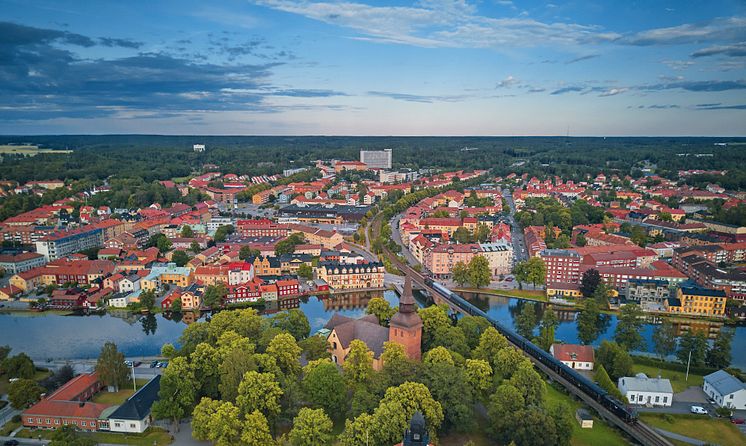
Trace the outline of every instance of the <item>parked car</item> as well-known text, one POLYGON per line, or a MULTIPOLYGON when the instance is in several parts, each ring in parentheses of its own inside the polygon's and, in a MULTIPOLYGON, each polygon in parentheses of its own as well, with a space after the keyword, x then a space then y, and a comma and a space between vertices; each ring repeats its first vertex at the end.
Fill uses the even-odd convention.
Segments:
POLYGON ((158 365, 159 361, 155 360, 150 363, 150 368, 156 368, 158 365))
POLYGON ((690 408, 690 412, 696 414, 702 414, 706 415, 708 412, 706 409, 700 406, 691 406, 690 408))
POLYGON ((746 423, 745 419, 732 417, 730 421, 734 424, 739 425, 745 424, 746 423))
POLYGON ((8 440, 3 443, 4 445, 5 446, 16 446, 20 444, 17 440, 8 440))
POLYGON ((133 362, 129 360, 125 360, 124 363, 127 367, 133 367, 133 362))

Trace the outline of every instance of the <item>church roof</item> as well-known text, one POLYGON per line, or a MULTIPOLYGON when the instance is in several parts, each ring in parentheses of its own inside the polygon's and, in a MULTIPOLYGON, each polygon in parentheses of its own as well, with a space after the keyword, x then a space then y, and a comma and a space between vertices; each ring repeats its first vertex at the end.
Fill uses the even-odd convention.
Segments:
POLYGON ((393 315, 390 321, 390 326, 394 326, 407 329, 422 327, 422 321, 417 312, 417 304, 412 294, 412 285, 410 277, 406 275, 403 293, 400 299, 399 311, 393 315))

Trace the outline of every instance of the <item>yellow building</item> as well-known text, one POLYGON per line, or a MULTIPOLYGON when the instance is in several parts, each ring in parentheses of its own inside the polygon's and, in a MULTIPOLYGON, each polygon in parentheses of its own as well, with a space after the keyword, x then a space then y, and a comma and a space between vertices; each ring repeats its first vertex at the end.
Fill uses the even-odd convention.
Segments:
POLYGON ((724 291, 708 289, 683 287, 678 289, 677 293, 677 297, 666 299, 665 304, 667 312, 675 314, 706 316, 724 317, 727 298, 724 291))
POLYGON ((582 297, 582 293, 581 293, 577 284, 556 283, 554 284, 547 284, 546 289, 546 293, 547 297, 552 298, 577 298, 582 297))
POLYGON ((167 284, 177 286, 184 288, 188 287, 191 283, 193 273, 191 269, 184 267, 177 267, 174 263, 170 263, 165 266, 153 267, 148 275, 141 280, 141 288, 146 291, 156 289, 163 284, 167 284))

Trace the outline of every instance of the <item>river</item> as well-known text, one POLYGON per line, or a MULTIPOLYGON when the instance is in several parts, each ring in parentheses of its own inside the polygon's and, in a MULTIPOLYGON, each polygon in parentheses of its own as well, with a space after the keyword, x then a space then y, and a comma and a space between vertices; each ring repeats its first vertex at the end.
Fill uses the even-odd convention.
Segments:
MULTIPOLYGON (((493 318, 511 328, 515 329, 514 320, 520 312, 523 305, 532 304, 537 306, 537 314, 540 319, 547 304, 533 302, 512 298, 481 294, 464 293, 464 297, 493 318)), ((577 311, 556 306, 554 310, 560 322, 559 326, 555 331, 555 338, 566 343, 579 343, 576 320, 577 311)), ((733 366, 746 371, 746 326, 741 326, 736 327, 731 349, 733 366)), ((673 322, 678 334, 683 330, 694 328, 706 331, 712 339, 721 330, 722 324, 705 321, 690 321, 681 323, 673 322)), ((603 327, 593 345, 597 346, 604 340, 613 340, 615 330, 617 323, 617 316, 613 315, 603 315, 606 319, 603 327)), ((646 349, 635 353, 653 354, 652 336, 656 323, 650 321, 643 325, 641 332, 646 344, 646 349)))
MULTIPOLYGON (((12 312, 0 314, 0 345, 10 345, 15 353, 23 351, 35 360, 86 359, 96 358, 103 344, 108 341, 115 342, 126 356, 151 356, 159 354, 162 345, 169 342, 176 344, 181 333, 188 324, 197 318, 191 314, 185 314, 181 320, 170 320, 161 314, 146 316, 121 311, 98 315, 65 315, 53 313, 12 312)), ((322 327, 335 311, 350 317, 359 317, 364 314, 367 303, 374 296, 383 296, 393 305, 398 305, 398 296, 392 291, 374 293, 355 293, 343 294, 332 297, 311 297, 301 300, 296 299, 283 302, 282 308, 300 308, 309 319, 312 334, 322 327)), ((533 304, 523 300, 487 295, 464 294, 466 298, 497 320, 511 328, 522 305, 533 304)), ((567 343, 579 343, 575 319, 576 311, 555 308, 560 323, 555 333, 557 339, 567 343)), ((736 330, 732 346, 733 365, 746 371, 746 327, 740 325, 736 330)), ((608 314, 606 323, 594 345, 598 345, 603 339, 612 339, 617 321, 616 316, 608 314)), ((652 350, 652 334, 655 323, 645 323, 642 330, 648 353, 652 350)), ((694 324, 709 331, 714 336, 721 325, 703 322, 694 324)), ((268 308, 264 313, 268 315, 277 312, 278 308, 268 308)), ((546 304, 537 304, 540 316, 546 304)), ((677 330, 686 328, 678 324, 677 330)))

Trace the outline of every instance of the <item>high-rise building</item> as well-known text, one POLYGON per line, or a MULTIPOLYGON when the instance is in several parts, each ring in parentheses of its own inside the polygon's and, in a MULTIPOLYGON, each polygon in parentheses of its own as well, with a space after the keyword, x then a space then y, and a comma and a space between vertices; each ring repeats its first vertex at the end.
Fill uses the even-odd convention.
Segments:
POLYGON ((391 169, 392 165, 392 149, 385 149, 381 151, 372 151, 360 150, 360 161, 366 164, 369 169, 391 169))

